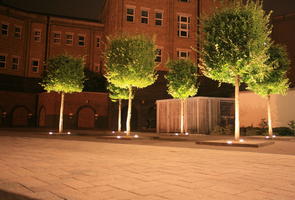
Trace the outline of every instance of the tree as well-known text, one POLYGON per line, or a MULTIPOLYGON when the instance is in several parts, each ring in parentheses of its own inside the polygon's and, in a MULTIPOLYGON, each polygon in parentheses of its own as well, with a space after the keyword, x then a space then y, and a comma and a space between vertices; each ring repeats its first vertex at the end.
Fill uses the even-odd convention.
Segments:
POLYGON ((55 57, 48 60, 47 63, 47 68, 45 76, 41 84, 48 93, 52 91, 57 92, 61 94, 61 100, 59 120, 59 133, 63 133, 63 117, 64 101, 64 97, 65 93, 81 92, 83 88, 84 76, 84 63, 83 58, 76 58, 69 55, 60 55, 55 57))
POLYGON ((138 35, 134 36, 118 36, 112 39, 110 39, 108 48, 106 52, 106 77, 108 82, 122 88, 127 88, 129 92, 128 103, 128 107, 126 125, 126 130, 128 136, 130 133, 130 129, 131 111, 133 91, 134 88, 143 88, 148 86, 154 83, 157 77, 154 70, 155 64, 155 47, 154 42, 150 39, 142 35, 138 35))
POLYGON ((107 87, 106 89, 107 83, 106 78, 100 73, 94 72, 86 68, 84 70, 85 78, 83 91, 92 92, 107 92, 107 87))
POLYGON ((211 16, 203 21, 203 29, 205 37, 202 52, 202 63, 203 73, 210 78, 221 82, 233 84, 235 87, 235 139, 238 140, 240 136, 239 107, 239 89, 240 83, 246 82, 252 79, 254 80, 261 79, 267 74, 267 68, 265 64, 268 58, 267 52, 271 44, 270 39, 271 27, 269 24, 269 20, 270 14, 266 15, 262 8, 262 3, 259 1, 249 1, 245 4, 241 1, 234 1, 225 6, 224 6, 211 16))
POLYGON ((125 88, 116 87, 116 86, 110 83, 108 86, 109 94, 110 99, 114 102, 118 101, 118 132, 121 132, 121 119, 122 101, 124 99, 128 99, 129 97, 129 90, 125 88))
POLYGON ((271 111, 270 102, 271 94, 282 94, 284 95, 287 91, 289 87, 289 81, 287 77, 287 72, 289 68, 290 64, 288 57, 287 52, 283 46, 277 45, 272 45, 268 51, 269 58, 265 64, 271 68, 268 74, 264 79, 255 81, 256 80, 252 80, 248 82, 248 88, 257 94, 267 98, 267 104, 268 126, 268 130, 269 136, 273 136, 272 125, 271 111))
POLYGON ((180 123, 180 132, 183 133, 184 131, 184 102, 185 98, 196 95, 198 89, 196 85, 197 79, 197 74, 196 70, 197 68, 193 63, 192 61, 183 59, 179 59, 181 60, 170 61, 167 65, 167 66, 169 70, 167 76, 166 74, 166 78, 168 82, 167 86, 168 88, 168 93, 174 98, 180 99, 181 104, 180 123))

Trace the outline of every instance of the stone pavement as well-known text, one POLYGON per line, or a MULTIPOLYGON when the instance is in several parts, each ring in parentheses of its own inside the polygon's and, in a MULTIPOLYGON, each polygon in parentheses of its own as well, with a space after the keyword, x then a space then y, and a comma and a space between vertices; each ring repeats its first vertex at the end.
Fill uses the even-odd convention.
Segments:
POLYGON ((111 143, 92 141, 64 140, 58 139, 20 137, 0 136, 0 195, 7 195, 6 197, 0 196, 0 200, 17 199, 30 200, 34 199, 55 200, 100 200, 104 199, 111 200, 163 200, 167 199, 188 200, 286 200, 295 200, 295 156, 278 154, 234 151, 178 147, 164 146, 156 146, 122 143, 111 143))

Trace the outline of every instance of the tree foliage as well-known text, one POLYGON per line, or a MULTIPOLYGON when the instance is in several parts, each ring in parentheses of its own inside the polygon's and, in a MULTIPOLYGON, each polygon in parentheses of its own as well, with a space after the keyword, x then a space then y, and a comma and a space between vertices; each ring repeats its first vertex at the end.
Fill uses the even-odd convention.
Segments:
POLYGON ((264 77, 267 69, 265 65, 268 58, 267 53, 271 43, 269 36, 271 32, 271 27, 269 24, 269 15, 266 15, 262 8, 262 5, 260 1, 250 1, 245 4, 241 1, 235 1, 223 7, 215 12, 212 16, 203 21, 203 29, 205 33, 205 40, 203 46, 203 70, 206 76, 215 80, 222 82, 234 84, 236 77, 239 77, 240 81, 243 82, 253 79, 260 79, 264 77))
POLYGON ((125 100, 129 98, 129 90, 127 88, 123 88, 117 87, 114 85, 110 83, 109 83, 107 88, 109 92, 109 96, 111 99, 111 100, 115 102, 116 101, 121 99, 125 99, 125 100))
POLYGON ((141 35, 135 36, 119 36, 114 38, 110 40, 109 46, 106 52, 106 76, 107 80, 118 87, 127 88, 131 87, 142 88, 146 87, 154 83, 157 77, 154 70, 155 64, 155 49, 154 42, 146 37, 141 35))
POLYGON ((268 51, 269 59, 267 60, 266 65, 269 66, 270 70, 268 74, 265 78, 261 80, 251 81, 248 82, 248 88, 257 94, 266 97, 271 94, 285 94, 288 89, 289 85, 289 81, 287 77, 287 72, 289 68, 290 64, 287 53, 286 49, 283 46, 279 45, 272 45, 268 51))
POLYGON ((169 71, 166 77, 166 78, 168 82, 168 93, 174 98, 184 99, 188 97, 193 96, 196 94, 198 89, 196 85, 197 80, 197 76, 196 67, 193 63, 192 61, 183 59, 179 59, 181 60, 170 61, 167 65, 168 69, 169 67, 169 71))
POLYGON ((83 83, 85 78, 84 75, 84 62, 82 58, 76 58, 69 55, 62 55, 52 58, 47 61, 47 69, 46 74, 41 84, 47 92, 51 91, 67 93, 77 92, 81 92, 83 88, 83 83))

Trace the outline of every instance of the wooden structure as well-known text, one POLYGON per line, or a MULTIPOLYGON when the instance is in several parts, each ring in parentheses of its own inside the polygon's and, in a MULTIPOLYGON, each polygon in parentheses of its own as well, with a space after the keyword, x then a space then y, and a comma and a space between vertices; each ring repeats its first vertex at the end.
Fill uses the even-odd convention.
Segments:
MULTIPOLYGON (((185 132, 193 133, 208 134, 217 126, 225 126, 233 124, 234 118, 234 98, 223 98, 201 97, 194 97, 192 98, 186 98, 184 105, 184 128, 185 132)), ((156 101, 157 107, 157 133, 175 133, 180 131, 180 99, 166 99, 156 101)))

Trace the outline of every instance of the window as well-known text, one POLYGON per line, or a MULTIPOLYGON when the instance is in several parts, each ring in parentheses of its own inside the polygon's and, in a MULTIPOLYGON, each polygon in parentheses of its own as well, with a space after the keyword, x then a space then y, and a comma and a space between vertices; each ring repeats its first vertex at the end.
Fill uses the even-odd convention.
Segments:
POLYGON ((14 29, 14 37, 20 39, 21 37, 21 27, 19 26, 15 26, 14 29))
POLYGON ((100 37, 98 35, 96 38, 95 45, 98 49, 100 46, 100 37))
POLYGON ((78 46, 85 46, 85 36, 81 35, 79 35, 78 38, 78 46))
POLYGON ((100 73, 101 71, 101 69, 100 64, 96 64, 94 67, 94 71, 100 73))
POLYGON ((180 16, 179 14, 178 19, 178 35, 179 37, 183 37, 187 38, 189 37, 190 23, 190 17, 186 16, 180 16))
POLYGON ((3 68, 7 67, 6 66, 6 56, 4 55, 0 55, 0 69, 3 68))
POLYGON ((155 25, 160 26, 163 24, 163 12, 159 11, 156 11, 155 14, 155 25))
POLYGON ((41 41, 41 30, 36 29, 33 31, 33 35, 34 41, 39 42, 41 41))
POLYGON ((33 58, 32 63, 32 72, 37 73, 39 72, 39 60, 34 60, 33 58))
POLYGON ((65 41, 66 45, 73 45, 73 34, 71 33, 66 33, 65 37, 66 41, 66 43, 65 41))
POLYGON ((127 8, 126 13, 127 18, 126 18, 128 22, 134 22, 135 14, 135 8, 129 8, 131 7, 127 8))
POLYGON ((156 55, 155 62, 156 62, 160 63, 162 60, 162 49, 158 48, 157 50, 156 48, 156 55))
POLYGON ((185 59, 189 57, 189 51, 187 50, 178 50, 177 53, 178 58, 183 59, 185 59))
POLYGON ((62 43, 61 42, 61 33, 59 32, 53 32, 53 43, 58 44, 62 43))
POLYGON ((148 24, 149 13, 150 12, 146 10, 142 10, 141 13, 141 23, 148 24))
POLYGON ((190 0, 178 0, 181 2, 190 2, 190 0))
POLYGON ((1 34, 7 36, 8 34, 9 25, 4 23, 2 23, 1 26, 1 34))
POLYGON ((19 58, 17 57, 12 57, 12 64, 11 68, 14 70, 18 70, 19 66, 19 58))

